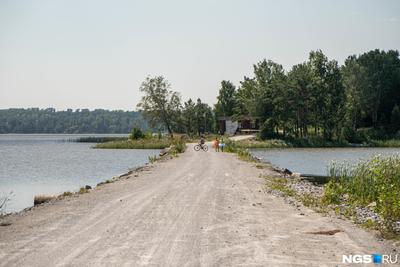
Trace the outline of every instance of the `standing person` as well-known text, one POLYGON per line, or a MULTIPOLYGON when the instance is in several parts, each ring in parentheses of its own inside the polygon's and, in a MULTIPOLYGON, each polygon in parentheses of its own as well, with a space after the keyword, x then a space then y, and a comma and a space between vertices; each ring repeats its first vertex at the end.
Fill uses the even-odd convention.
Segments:
POLYGON ((216 152, 219 152, 219 143, 218 136, 214 141, 214 147, 216 152))
POLYGON ((220 149, 221 147, 221 152, 225 151, 224 150, 225 144, 223 138, 221 138, 221 140, 219 144, 220 149))

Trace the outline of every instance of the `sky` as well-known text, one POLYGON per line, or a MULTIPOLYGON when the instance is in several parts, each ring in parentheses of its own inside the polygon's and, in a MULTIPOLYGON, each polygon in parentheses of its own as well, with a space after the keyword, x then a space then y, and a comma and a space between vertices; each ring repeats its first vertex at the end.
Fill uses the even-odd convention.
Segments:
POLYGON ((171 89, 180 92, 183 100, 200 98, 206 103, 215 104, 221 80, 231 80, 236 86, 246 76, 252 76, 252 65, 265 58, 282 64, 287 71, 294 65, 306 61, 310 51, 320 49, 331 59, 336 59, 342 64, 348 55, 364 53, 375 48, 400 50, 400 1, 396 0, 270 0, 179 0, 106 1, 98 0, 0 0, 0 108, 53 107, 61 111, 68 108, 111 109, 134 110, 142 95, 138 89, 147 76, 163 75, 171 84, 171 89))

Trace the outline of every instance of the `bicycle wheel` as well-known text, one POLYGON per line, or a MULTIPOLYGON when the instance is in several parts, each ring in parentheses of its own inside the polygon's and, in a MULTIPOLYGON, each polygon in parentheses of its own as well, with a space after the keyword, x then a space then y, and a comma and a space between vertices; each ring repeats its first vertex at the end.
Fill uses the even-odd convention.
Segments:
POLYGON ((208 150, 208 146, 207 145, 203 145, 203 149, 206 153, 208 150))
POLYGON ((199 151, 200 150, 200 146, 199 145, 195 145, 194 148, 195 151, 199 151))

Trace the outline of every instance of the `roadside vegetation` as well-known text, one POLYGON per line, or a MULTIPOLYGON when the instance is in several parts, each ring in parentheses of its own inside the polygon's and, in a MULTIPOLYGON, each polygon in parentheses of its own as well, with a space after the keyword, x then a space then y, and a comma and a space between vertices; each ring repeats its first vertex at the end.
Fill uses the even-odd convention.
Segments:
POLYGON ((120 139, 113 141, 102 143, 96 144, 94 148, 109 149, 160 149, 173 148, 178 153, 183 153, 186 142, 185 136, 179 135, 174 137, 164 136, 160 132, 155 135, 150 132, 143 132, 139 127, 134 127, 131 132, 128 138, 120 139))
POLYGON ((255 162, 255 160, 253 156, 251 154, 248 149, 244 148, 241 147, 237 145, 237 142, 227 139, 225 142, 226 146, 225 147, 224 152, 232 153, 236 153, 239 159, 250 162, 255 162))
POLYGON ((400 156, 383 157, 377 156, 372 159, 360 162, 354 166, 346 164, 333 164, 330 169, 330 173, 331 179, 325 187, 323 201, 329 204, 341 204, 345 203, 354 208, 359 207, 368 208, 380 215, 383 229, 388 232, 400 231, 400 156))
POLYGON ((95 146, 95 148, 108 149, 163 149, 168 147, 172 145, 174 141, 168 138, 159 139, 155 138, 151 138, 149 139, 138 139, 136 140, 128 139, 120 141, 113 141, 104 143, 100 143, 95 146))
POLYGON ((274 192, 283 197, 293 199, 302 203, 306 206, 323 213, 331 213, 351 219, 362 226, 368 228, 380 231, 385 238, 396 239, 400 238, 400 156, 383 157, 378 156, 373 159, 362 161, 354 165, 336 163, 331 165, 329 182, 323 185, 316 185, 302 179, 293 177, 288 178, 280 176, 272 177, 265 177, 267 187, 274 192))

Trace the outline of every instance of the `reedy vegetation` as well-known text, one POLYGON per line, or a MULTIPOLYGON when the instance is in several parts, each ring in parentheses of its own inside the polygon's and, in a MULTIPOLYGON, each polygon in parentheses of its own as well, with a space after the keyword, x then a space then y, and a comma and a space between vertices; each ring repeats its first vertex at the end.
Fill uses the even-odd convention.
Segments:
POLYGON ((331 181, 325 186, 324 195, 324 202, 331 204, 347 203, 356 206, 371 206, 379 213, 383 220, 386 230, 392 231, 396 223, 400 222, 400 156, 385 157, 377 156, 372 159, 363 161, 353 166, 348 164, 341 164, 335 163, 330 168, 331 181))

